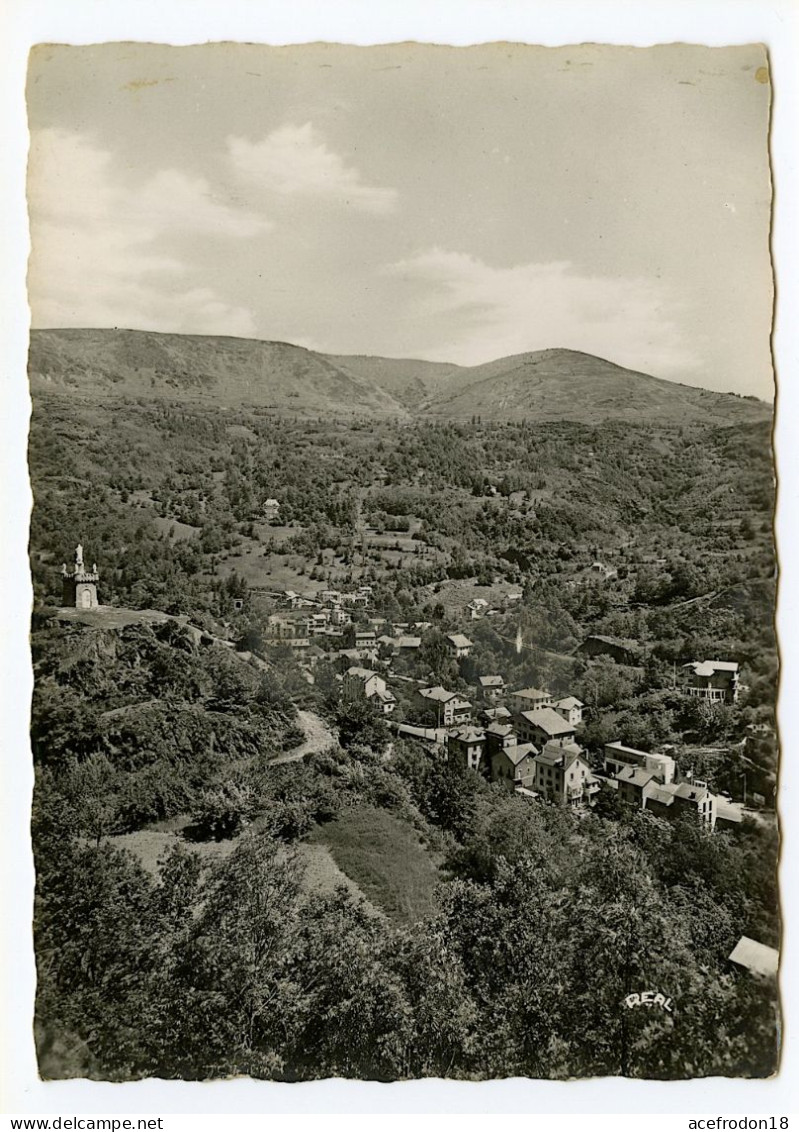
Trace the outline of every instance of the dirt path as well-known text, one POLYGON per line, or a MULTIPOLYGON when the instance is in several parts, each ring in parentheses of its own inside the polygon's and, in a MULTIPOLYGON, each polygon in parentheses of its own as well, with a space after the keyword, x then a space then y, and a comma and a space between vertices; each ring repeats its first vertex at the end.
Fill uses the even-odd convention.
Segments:
POLYGON ((322 751, 338 743, 337 737, 325 722, 316 713, 301 709, 298 713, 300 723, 305 733, 305 740, 301 745, 293 750, 277 756, 270 765, 289 763, 301 760, 308 755, 322 751))

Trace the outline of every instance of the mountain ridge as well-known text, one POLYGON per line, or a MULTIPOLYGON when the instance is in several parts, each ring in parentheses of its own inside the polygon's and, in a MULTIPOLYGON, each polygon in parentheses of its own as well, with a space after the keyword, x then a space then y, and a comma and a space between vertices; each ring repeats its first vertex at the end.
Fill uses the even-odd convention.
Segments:
POLYGON ((226 408, 248 406, 304 414, 413 417, 424 414, 436 419, 535 420, 572 420, 591 423, 609 419, 687 423, 725 424, 769 419, 772 409, 766 402, 680 384, 622 367, 604 358, 561 347, 512 355, 471 367, 412 359, 326 354, 287 342, 207 335, 188 335, 121 329, 57 328, 30 331, 29 374, 33 395, 53 390, 98 397, 114 395, 199 402, 226 408))

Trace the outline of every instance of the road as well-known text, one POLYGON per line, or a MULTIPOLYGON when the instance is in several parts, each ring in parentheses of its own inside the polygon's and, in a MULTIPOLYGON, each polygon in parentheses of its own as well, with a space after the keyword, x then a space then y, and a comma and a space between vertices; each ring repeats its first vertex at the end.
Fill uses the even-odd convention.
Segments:
POLYGON ((338 738, 320 716, 313 712, 299 709, 298 714, 300 723, 305 733, 305 740, 300 746, 291 751, 283 753, 271 761, 270 765, 289 763, 298 761, 311 754, 317 753, 337 744, 338 738))

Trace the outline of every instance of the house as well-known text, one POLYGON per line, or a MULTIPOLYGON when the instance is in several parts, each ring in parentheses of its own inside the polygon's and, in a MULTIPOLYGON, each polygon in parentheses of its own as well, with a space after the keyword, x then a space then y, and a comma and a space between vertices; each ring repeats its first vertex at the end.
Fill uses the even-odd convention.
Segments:
POLYGON ((281 644, 294 648, 308 648, 310 643, 306 618, 301 615, 292 616, 285 614, 271 614, 267 620, 267 629, 265 642, 272 645, 281 644))
POLYGON ((410 635, 403 635, 395 639, 396 648, 406 651, 419 649, 421 646, 421 637, 410 635))
POLYGON ((779 964, 779 952, 775 949, 761 943, 746 936, 742 936, 729 956, 727 960, 740 968, 754 975, 767 978, 773 978, 777 975, 779 964))
POLYGON ((556 740, 560 744, 573 741, 575 734, 575 727, 567 722, 553 707, 545 706, 531 711, 523 711, 514 717, 516 727, 519 738, 525 742, 532 742, 540 746, 556 740))
POLYGON ((742 803, 733 801, 721 796, 716 796, 715 800, 716 818, 716 826, 729 830, 740 829, 744 819, 744 807, 742 803))
POLYGON ((480 691, 484 699, 492 703, 497 701, 503 695, 505 688, 505 683, 502 675, 487 675, 478 677, 478 683, 480 691))
POLYGON ((640 664, 642 652, 640 645, 634 640, 598 635, 590 635, 576 650, 577 654, 589 658, 604 656, 612 659, 618 664, 632 666, 640 664))
POLYGON ((488 602, 482 598, 474 598, 466 607, 469 612, 472 619, 477 619, 483 616, 488 607, 488 602))
POLYGON ((503 782, 511 784, 516 788, 520 787, 530 789, 534 787, 536 772, 535 759, 539 751, 532 743, 519 743, 515 741, 493 751, 490 757, 490 773, 492 782, 503 782))
POLYGON ((485 727, 486 747, 489 755, 506 747, 517 744, 518 739, 512 724, 506 722, 492 721, 485 727))
POLYGON ((468 657, 474 644, 463 634, 451 634, 446 636, 447 647, 451 655, 457 659, 468 657))
POLYGON ((658 785, 655 775, 649 770, 643 767, 635 766, 626 766, 614 775, 619 797, 626 803, 639 809, 645 808, 647 796, 652 795, 658 785))
POLYGON ((350 624, 346 629, 346 636, 349 647, 356 648, 377 648, 377 635, 373 629, 354 624, 350 624))
POLYGON ((684 690, 688 695, 706 700, 707 702, 732 704, 737 702, 739 691, 739 667, 737 662, 715 661, 694 661, 682 666, 685 680, 684 690))
POLYGON ((453 729, 447 733, 446 744, 448 758, 456 762, 465 769, 480 770, 485 750, 485 732, 469 725, 453 729))
POLYGON ((377 660, 377 653, 376 649, 343 649, 338 651, 337 657, 337 661, 340 671, 344 671, 354 665, 359 665, 364 662, 373 663, 377 660))
POLYGON ((273 640, 290 637, 297 635, 297 623, 292 619, 280 614, 271 614, 267 619, 267 636, 269 640, 273 640))
POLYGON ((545 706, 551 706, 554 702, 554 697, 547 691, 531 687, 510 693, 510 707, 519 712, 532 710, 545 706))
POLYGON ((499 722, 508 723, 512 718, 512 714, 506 707, 501 706, 483 708, 478 714, 478 718, 481 723, 487 725, 493 722, 499 722))
POLYGON ((328 620, 326 612, 311 614, 307 619, 307 631, 308 635, 313 635, 324 632, 327 626, 328 620))
POLYGON ((548 742, 534 759, 535 769, 534 789, 546 799, 561 805, 574 805, 588 801, 599 788, 599 784, 594 776, 581 748, 575 744, 570 743, 563 745, 556 742, 548 742))
POLYGON ((694 780, 689 782, 657 784, 645 796, 644 807, 657 816, 672 820, 686 813, 694 813, 702 824, 714 830, 716 820, 715 797, 709 790, 705 781, 694 780))
POLYGON ((303 650, 310 647, 310 638, 304 634, 299 634, 294 636, 271 638, 267 637, 264 642, 269 645, 279 645, 299 650, 303 650))
POLYGON ((280 504, 278 500, 274 498, 269 498, 264 502, 263 509, 264 517, 268 523, 275 522, 279 519, 280 504))
POLYGON ((471 718, 471 704, 457 693, 449 691, 440 686, 419 689, 417 694, 426 708, 434 710, 436 714, 438 726, 450 727, 469 722, 471 718))
POLYGON ((372 670, 356 666, 352 666, 345 672, 343 683, 343 698, 351 702, 370 702, 386 715, 390 714, 394 711, 396 704, 396 698, 387 687, 384 679, 372 670))
POLYGON ((644 752, 633 748, 626 747, 618 741, 605 744, 604 751, 604 764, 606 772, 612 776, 616 775, 627 767, 637 767, 649 770, 658 781, 663 784, 668 784, 674 781, 676 774, 676 765, 674 759, 667 755, 644 752))
POLYGON ((582 722, 582 716, 584 705, 580 700, 573 696, 569 696, 556 701, 551 706, 570 724, 576 726, 582 722))
POLYGON ((591 573, 605 580, 610 579, 617 576, 617 571, 613 568, 599 561, 594 561, 591 566, 591 573))

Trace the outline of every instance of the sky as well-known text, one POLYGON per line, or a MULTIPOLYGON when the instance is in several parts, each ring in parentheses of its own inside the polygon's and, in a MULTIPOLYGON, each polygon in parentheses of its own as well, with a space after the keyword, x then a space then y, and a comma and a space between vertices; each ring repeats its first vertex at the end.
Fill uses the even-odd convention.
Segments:
POLYGON ((522 351, 561 347, 579 350, 670 380, 772 400, 769 126, 770 81, 763 47, 536 47, 502 44, 463 48, 411 45, 359 48, 325 44, 282 48, 237 44, 183 47, 128 43, 34 48, 28 74, 30 256, 29 295, 33 327, 118 327, 287 341, 329 353, 411 357, 473 365, 522 351))

